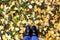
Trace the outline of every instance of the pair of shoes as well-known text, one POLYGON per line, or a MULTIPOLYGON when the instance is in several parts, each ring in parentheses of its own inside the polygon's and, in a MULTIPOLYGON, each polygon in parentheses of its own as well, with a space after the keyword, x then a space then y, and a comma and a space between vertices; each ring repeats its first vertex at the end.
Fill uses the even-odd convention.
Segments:
POLYGON ((38 40, 38 38, 36 32, 36 27, 34 26, 32 26, 32 30, 29 25, 26 27, 26 34, 23 39, 24 40, 38 40))

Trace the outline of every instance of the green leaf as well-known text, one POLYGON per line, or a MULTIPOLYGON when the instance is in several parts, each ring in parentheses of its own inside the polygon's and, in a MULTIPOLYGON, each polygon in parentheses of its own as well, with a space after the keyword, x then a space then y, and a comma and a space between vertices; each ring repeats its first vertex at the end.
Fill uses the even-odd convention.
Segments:
POLYGON ((9 5, 10 1, 11 0, 7 0, 2 3, 5 3, 7 5, 9 5))
POLYGON ((54 26, 54 24, 49 24, 48 29, 51 28, 55 27, 54 26))
POLYGON ((25 14, 24 16, 26 21, 27 20, 28 20, 25 14))
POLYGON ((9 28, 9 24, 4 24, 4 29, 8 29, 9 28))
POLYGON ((14 10, 15 6, 14 4, 11 8, 11 10, 14 10))
POLYGON ((13 31, 9 30, 10 31, 6 33, 9 35, 11 35, 11 38, 14 38, 13 31))
POLYGON ((24 8, 28 7, 27 6, 27 3, 25 1, 21 6, 24 8))
POLYGON ((19 13, 17 14, 21 15, 23 11, 22 10, 18 10, 19 13))
POLYGON ((9 9, 10 8, 6 9, 6 13, 8 13, 9 9))
POLYGON ((14 20, 17 22, 21 19, 19 17, 14 20))
POLYGON ((60 17, 59 16, 58 21, 60 21, 60 17))
POLYGON ((0 15, 2 13, 2 9, 0 9, 0 15))
POLYGON ((11 0, 6 0, 8 2, 11 0))
POLYGON ((2 22, 0 19, 0 24, 1 26, 2 22))
POLYGON ((1 31, 0 32, 0 36, 2 36, 1 31))
POLYGON ((36 4, 34 3, 30 5, 34 6, 33 7, 33 9, 36 4))
POLYGON ((0 0, 0 4, 2 4, 2 0, 0 0))
POLYGON ((43 8, 44 10, 45 6, 44 2, 43 2, 40 7, 42 10, 43 8))
POLYGON ((8 17, 9 22, 12 18, 12 16, 10 14, 8 17))
POLYGON ((15 27, 17 27, 17 24, 15 23, 12 25, 15 27))
POLYGON ((56 12, 58 9, 55 7, 52 12, 55 16, 56 12))

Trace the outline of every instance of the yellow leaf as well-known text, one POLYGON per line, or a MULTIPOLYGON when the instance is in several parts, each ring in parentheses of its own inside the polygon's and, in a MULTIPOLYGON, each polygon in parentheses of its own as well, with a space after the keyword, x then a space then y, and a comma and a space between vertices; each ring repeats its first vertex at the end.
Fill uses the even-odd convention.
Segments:
POLYGON ((18 21, 17 24, 19 26, 21 22, 22 21, 18 21))
POLYGON ((3 26, 0 26, 0 30, 3 29, 3 26))
POLYGON ((7 40, 6 36, 4 34, 2 38, 4 39, 2 40, 7 40))
POLYGON ((60 16, 56 15, 54 17, 57 21, 57 18, 60 16))
POLYGON ((39 7, 38 9, 38 13, 41 13, 41 9, 39 7))
POLYGON ((43 13, 47 10, 42 9, 41 12, 42 13, 43 13))
POLYGON ((0 7, 2 10, 4 7, 4 5, 2 3, 0 7))
POLYGON ((34 12, 37 12, 38 8, 37 10, 37 6, 34 6, 34 12))

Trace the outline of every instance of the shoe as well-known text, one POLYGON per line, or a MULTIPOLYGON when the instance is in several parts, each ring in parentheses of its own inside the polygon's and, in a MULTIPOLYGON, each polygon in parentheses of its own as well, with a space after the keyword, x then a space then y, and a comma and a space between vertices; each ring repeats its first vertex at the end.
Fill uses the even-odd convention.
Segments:
POLYGON ((38 38, 36 32, 36 27, 34 26, 32 26, 32 35, 31 40, 38 40, 38 38))
POLYGON ((24 40, 30 40, 31 39, 30 34, 30 26, 28 24, 26 27, 26 34, 23 39, 24 40))

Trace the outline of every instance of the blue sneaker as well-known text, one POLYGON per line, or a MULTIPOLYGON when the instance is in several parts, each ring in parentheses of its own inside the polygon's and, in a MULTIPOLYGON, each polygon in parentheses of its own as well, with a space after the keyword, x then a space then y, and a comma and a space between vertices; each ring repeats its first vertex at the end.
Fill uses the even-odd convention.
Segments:
POLYGON ((31 40, 30 35, 30 28, 29 24, 26 28, 26 34, 23 39, 24 40, 31 40))
POLYGON ((31 40, 38 40, 38 37, 36 33, 36 27, 34 25, 32 28, 32 36, 31 40))

